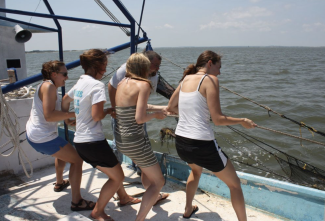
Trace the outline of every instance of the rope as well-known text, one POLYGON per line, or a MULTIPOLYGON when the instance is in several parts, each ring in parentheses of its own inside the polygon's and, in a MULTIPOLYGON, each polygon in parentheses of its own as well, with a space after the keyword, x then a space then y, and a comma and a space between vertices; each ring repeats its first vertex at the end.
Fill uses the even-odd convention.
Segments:
MULTIPOLYGON (((121 23, 107 8, 100 0, 95 0, 95 1, 102 9, 113 21, 117 23, 121 23)), ((124 27, 120 27, 123 32, 128 36, 130 36, 131 35, 129 31, 124 27)))
POLYGON ((127 7, 125 7, 125 5, 119 0, 118 0, 120 3, 129 14, 135 22, 139 27, 144 34, 146 32, 141 28, 141 24, 140 26, 139 23, 133 18, 132 14, 128 11, 127 7))
POLYGON ((174 65, 180 68, 184 71, 186 69, 184 68, 179 65, 178 65, 170 60, 162 56, 160 52, 160 56, 164 59, 168 61, 174 65))
MULTIPOLYGON (((40 4, 41 0, 40 0, 34 12, 34 14, 37 10, 40 4)), ((33 17, 32 15, 29 21, 29 23, 30 23, 33 17)), ((29 27, 29 26, 28 25, 28 27, 29 27)))
POLYGON ((263 108, 267 110, 270 117, 270 113, 268 112, 272 112, 282 117, 283 118, 287 119, 296 124, 300 126, 301 127, 307 128, 310 132, 313 132, 319 134, 323 136, 325 136, 325 133, 320 131, 318 131, 312 127, 306 125, 305 123, 301 122, 300 123, 294 120, 289 118, 284 115, 277 112, 273 110, 267 106, 260 104, 252 100, 229 89, 220 85, 220 87, 224 89, 241 97, 263 108))
POLYGON ((33 97, 35 93, 36 90, 31 86, 27 87, 23 86, 25 87, 20 88, 19 90, 15 90, 11 92, 6 93, 4 96, 6 100, 15 99, 25 98, 29 97, 33 97))
MULTIPOLYGON (((296 124, 300 126, 300 128, 303 127, 309 130, 312 134, 313 136, 313 133, 316 133, 320 135, 325 136, 325 133, 305 124, 305 123, 297 121, 287 117, 286 116, 275 111, 268 107, 268 106, 260 104, 259 103, 240 94, 227 88, 223 86, 219 85, 222 88, 245 99, 267 110, 268 111, 268 115, 271 116, 270 113, 271 112, 272 112, 296 124)), ((160 54, 160 56, 176 66, 184 70, 186 69, 182 67, 181 66, 176 64, 168 59, 164 57, 160 54)))
POLYGON ((0 106, 1 104, 0 111, 0 122, 1 126, 0 139, 4 133, 10 140, 4 144, 0 146, 0 150, 1 149, 5 146, 11 142, 14 146, 13 150, 8 154, 5 154, 1 153, 1 156, 7 157, 11 155, 15 152, 16 149, 18 149, 18 156, 21 163, 23 167, 23 169, 27 177, 29 178, 32 176, 33 172, 33 168, 30 161, 21 147, 19 138, 20 134, 19 135, 20 127, 17 115, 7 102, 3 95, 2 90, 1 88, 0 91, 0 106), (31 169, 31 173, 29 175, 28 173, 24 162, 22 158, 23 157, 24 157, 29 165, 31 169), (11 113, 11 117, 9 114, 10 113, 11 113), (13 115, 13 120, 12 117, 13 115))
POLYGON ((278 131, 271 129, 260 126, 255 126, 258 128, 266 130, 277 133, 288 136, 299 139, 307 141, 318 144, 324 146, 325 146, 325 144, 323 143, 322 143, 308 139, 304 138, 289 134, 279 131, 278 131))

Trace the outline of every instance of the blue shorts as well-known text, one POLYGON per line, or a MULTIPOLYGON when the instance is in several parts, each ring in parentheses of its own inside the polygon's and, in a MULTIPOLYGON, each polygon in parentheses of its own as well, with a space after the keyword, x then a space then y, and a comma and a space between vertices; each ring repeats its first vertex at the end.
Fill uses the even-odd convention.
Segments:
POLYGON ((38 152, 48 155, 52 155, 59 151, 60 149, 60 147, 63 147, 69 142, 64 139, 60 137, 58 137, 50 141, 42 143, 35 143, 29 140, 27 134, 26 136, 27 140, 30 145, 38 152))

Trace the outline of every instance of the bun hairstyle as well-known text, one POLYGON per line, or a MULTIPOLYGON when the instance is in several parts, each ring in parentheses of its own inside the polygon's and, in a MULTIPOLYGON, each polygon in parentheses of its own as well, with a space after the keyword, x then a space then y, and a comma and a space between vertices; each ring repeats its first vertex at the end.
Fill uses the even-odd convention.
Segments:
POLYGON ((66 63, 56 60, 52 61, 50 61, 43 63, 41 72, 43 76, 43 80, 50 80, 54 81, 51 78, 51 73, 54 72, 59 72, 61 67, 66 65, 64 64, 66 63))
POLYGON ((95 75, 102 70, 102 66, 107 63, 108 60, 107 55, 108 54, 103 51, 98 49, 91 49, 84 52, 84 53, 80 55, 80 63, 85 72, 85 74, 92 75, 92 76, 95 75))
POLYGON ((196 74, 197 72, 207 64, 210 59, 214 65, 216 63, 221 61, 221 57, 223 57, 212 51, 208 50, 207 50, 200 54, 200 55, 197 60, 196 64, 190 64, 186 69, 183 74, 183 76, 180 82, 184 79, 186 75, 196 74))
POLYGON ((125 77, 128 77, 132 79, 148 82, 149 84, 152 89, 152 86, 151 81, 147 79, 150 71, 150 66, 151 64, 149 59, 142 53, 135 53, 131 55, 127 61, 126 66, 126 73, 125 77))

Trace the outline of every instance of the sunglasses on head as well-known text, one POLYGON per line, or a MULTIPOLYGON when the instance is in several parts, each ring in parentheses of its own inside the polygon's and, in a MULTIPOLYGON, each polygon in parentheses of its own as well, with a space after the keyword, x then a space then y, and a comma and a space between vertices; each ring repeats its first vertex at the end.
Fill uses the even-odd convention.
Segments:
POLYGON ((68 73, 66 72, 56 72, 60 74, 61 74, 65 77, 67 77, 68 73))

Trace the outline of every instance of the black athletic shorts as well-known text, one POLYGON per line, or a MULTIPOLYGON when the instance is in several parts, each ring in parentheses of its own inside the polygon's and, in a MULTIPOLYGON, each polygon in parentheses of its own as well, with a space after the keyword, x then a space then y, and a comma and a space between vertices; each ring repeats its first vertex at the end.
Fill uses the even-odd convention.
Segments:
POLYGON ((207 169, 213 172, 220 172, 225 168, 227 163, 228 157, 220 148, 215 140, 205 141, 207 140, 198 140, 187 138, 180 136, 176 135, 176 149, 180 158, 189 164, 195 164, 199 166, 207 169))
POLYGON ((116 157, 108 143, 106 139, 105 140, 92 142, 79 143, 75 143, 75 147, 78 153, 82 159, 86 162, 90 164, 95 168, 97 166, 106 167, 111 168, 115 166, 119 163, 116 157))

